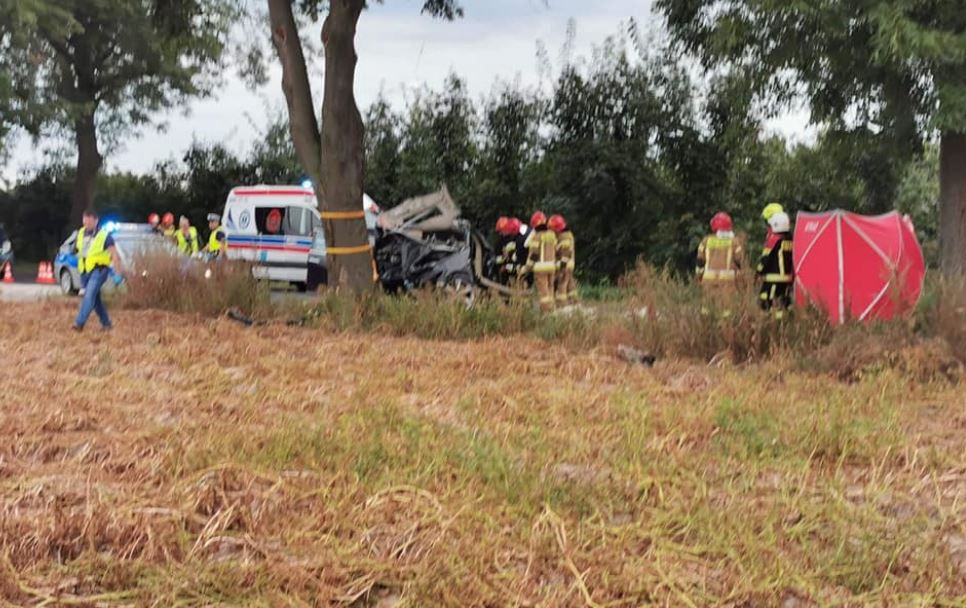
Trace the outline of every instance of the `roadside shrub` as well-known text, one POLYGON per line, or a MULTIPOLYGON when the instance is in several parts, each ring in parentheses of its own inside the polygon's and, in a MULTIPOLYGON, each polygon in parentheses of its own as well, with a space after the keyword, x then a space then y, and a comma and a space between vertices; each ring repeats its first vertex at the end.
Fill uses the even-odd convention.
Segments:
POLYGON ((254 280, 249 264, 232 261, 220 261, 207 264, 178 255, 170 254, 157 254, 137 259, 134 264, 135 270, 126 277, 126 288, 120 300, 126 308, 139 309, 153 308, 185 313, 195 313, 208 316, 219 315, 230 309, 235 309, 247 315, 269 312, 270 306, 270 295, 268 285, 254 280))

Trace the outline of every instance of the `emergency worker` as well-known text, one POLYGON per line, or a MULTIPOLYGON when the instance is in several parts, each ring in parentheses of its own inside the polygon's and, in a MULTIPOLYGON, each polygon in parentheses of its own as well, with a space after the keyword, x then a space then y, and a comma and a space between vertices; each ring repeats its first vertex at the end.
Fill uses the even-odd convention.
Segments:
POLYGON ((542 211, 537 211, 531 216, 530 224, 532 231, 527 242, 528 257, 526 264, 526 272, 532 275, 541 310, 548 312, 553 311, 555 304, 554 288, 556 269, 556 254, 557 238, 555 233, 548 228, 546 215, 542 211))
POLYGON ((178 250, 189 256, 199 252, 199 241, 197 229, 189 224, 191 223, 186 216, 181 216, 179 223, 179 228, 175 234, 178 250))
POLYGON ((103 330, 110 330, 112 326, 107 310, 101 298, 101 289, 110 276, 112 263, 117 277, 121 277, 122 267, 114 241, 107 227, 99 225, 97 212, 90 210, 84 212, 82 219, 83 225, 77 232, 76 243, 79 270, 81 274, 81 283, 85 290, 78 313, 71 328, 79 332, 83 329, 91 313, 96 312, 103 330))
POLYGON ((779 203, 773 202, 766 205, 763 210, 761 216, 766 224, 766 235, 762 251, 762 255, 773 247, 777 239, 769 221, 776 213, 784 213, 783 206, 779 203))
POLYGON ((555 233, 557 238, 556 251, 557 264, 555 292, 557 305, 575 304, 577 300, 577 290, 574 278, 575 262, 575 247, 574 236, 562 215, 556 214, 550 217, 548 221, 549 228, 555 233))
POLYGON ((519 236, 519 228, 520 222, 515 218, 501 217, 497 220, 496 228, 499 238, 497 245, 498 254, 496 258, 497 273, 499 282, 505 285, 512 283, 518 275, 518 257, 517 252, 519 236))
POLYGON ((174 224, 174 215, 170 212, 166 212, 163 216, 159 229, 159 232, 164 236, 173 240, 177 239, 175 233, 176 233, 177 229, 174 224))
POLYGON ((215 213, 211 213, 207 216, 210 232, 209 240, 205 251, 211 259, 220 257, 222 253, 226 251, 228 246, 226 232, 223 226, 220 225, 220 216, 215 213))
POLYGON ((794 278, 793 251, 793 241, 789 216, 784 212, 775 212, 768 221, 773 237, 773 243, 765 249, 757 267, 757 274, 762 281, 759 299, 762 310, 771 311, 776 318, 780 319, 784 317, 785 311, 791 308, 794 278))
POLYGON ((710 222, 710 226, 712 233, 704 238, 699 245, 697 253, 696 276, 704 288, 713 288, 725 286, 733 286, 736 280, 743 253, 742 243, 734 235, 732 218, 726 212, 719 212, 713 216, 710 222))
POLYGON ((159 230, 160 222, 160 218, 157 213, 152 212, 148 216, 147 220, 149 225, 154 232, 160 233, 160 228, 159 230))

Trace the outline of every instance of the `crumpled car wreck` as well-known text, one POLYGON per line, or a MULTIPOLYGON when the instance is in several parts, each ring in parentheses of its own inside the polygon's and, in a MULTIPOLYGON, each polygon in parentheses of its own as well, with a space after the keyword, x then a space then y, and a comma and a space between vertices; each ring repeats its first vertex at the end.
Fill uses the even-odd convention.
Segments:
POLYGON ((378 234, 375 245, 376 266, 383 287, 390 293, 432 287, 453 291, 471 303, 478 288, 496 290, 506 295, 516 295, 513 291, 493 280, 493 252, 485 238, 460 216, 460 211, 444 184, 438 192, 408 199, 392 209, 382 211, 378 219, 378 234))

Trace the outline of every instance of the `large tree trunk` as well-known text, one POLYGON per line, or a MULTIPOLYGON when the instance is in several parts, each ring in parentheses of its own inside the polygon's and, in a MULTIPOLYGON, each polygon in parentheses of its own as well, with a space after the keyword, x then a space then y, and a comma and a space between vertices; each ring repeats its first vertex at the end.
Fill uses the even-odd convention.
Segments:
POLYGON ((942 272, 949 277, 959 277, 966 273, 966 133, 943 133, 941 139, 940 164, 940 180, 941 184, 939 221, 940 225, 940 260, 942 272))
MULTIPOLYGON (((282 89, 286 99, 289 119, 290 133, 298 158, 304 170, 316 185, 321 184, 321 147, 319 130, 304 55, 292 9, 291 0, 268 0, 272 36, 272 40, 283 69, 282 80, 282 89)), ((321 188, 317 186, 316 191, 321 206, 322 201, 321 188)))
MULTIPOLYGON (((353 86, 357 57, 354 46, 356 28, 365 0, 331 0, 330 9, 323 26, 322 37, 325 53, 325 81, 322 111, 322 128, 321 133, 323 212, 360 212, 363 207, 364 144, 364 127, 354 96, 353 86)), ((368 247, 368 237, 364 217, 329 216, 323 218, 329 253, 327 257, 330 284, 359 291, 372 286, 372 254, 368 247)))
POLYGON ((91 105, 91 111, 77 118, 75 122, 75 135, 78 154, 76 170, 73 187, 70 220, 79 225, 83 211, 93 208, 94 196, 97 176, 103 161, 98 149, 96 127, 94 115, 94 107, 91 105))

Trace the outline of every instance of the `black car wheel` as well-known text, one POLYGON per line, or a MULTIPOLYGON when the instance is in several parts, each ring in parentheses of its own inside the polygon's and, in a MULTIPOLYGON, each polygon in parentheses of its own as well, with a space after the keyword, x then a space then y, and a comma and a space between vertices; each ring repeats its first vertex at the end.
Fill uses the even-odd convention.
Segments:
POLYGON ((74 287, 72 277, 70 271, 66 269, 63 269, 60 274, 59 280, 59 284, 63 294, 66 295, 72 295, 78 292, 74 287))

